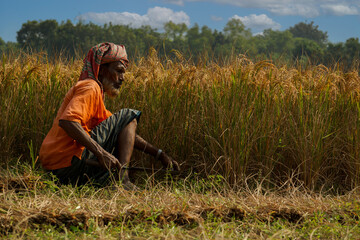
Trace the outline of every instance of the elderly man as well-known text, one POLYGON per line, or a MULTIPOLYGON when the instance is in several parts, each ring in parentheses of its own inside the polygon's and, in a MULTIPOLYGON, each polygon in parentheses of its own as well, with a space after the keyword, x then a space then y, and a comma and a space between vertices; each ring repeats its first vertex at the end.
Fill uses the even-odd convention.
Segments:
POLYGON ((148 143, 135 132, 141 112, 133 109, 125 109, 113 114, 106 109, 104 103, 104 93, 112 97, 118 95, 120 86, 124 80, 124 74, 128 65, 127 53, 124 46, 111 43, 102 43, 93 47, 88 53, 78 82, 67 93, 50 130, 42 144, 39 155, 42 167, 56 175, 61 183, 65 184, 82 185, 89 181, 101 185, 108 183, 111 177, 120 178, 125 189, 134 189, 135 187, 130 181, 126 167, 129 163, 134 148, 138 149, 153 156, 162 162, 165 167, 172 167, 179 171, 179 164, 161 150, 148 143))

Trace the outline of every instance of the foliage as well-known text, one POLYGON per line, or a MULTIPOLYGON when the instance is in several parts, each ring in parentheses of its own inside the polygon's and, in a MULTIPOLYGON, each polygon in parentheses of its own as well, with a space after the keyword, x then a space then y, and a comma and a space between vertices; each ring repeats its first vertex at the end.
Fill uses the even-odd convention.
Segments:
POLYGON ((295 39, 294 47, 292 52, 295 59, 300 59, 304 57, 308 58, 310 59, 312 64, 320 64, 322 61, 324 53, 322 48, 321 48, 319 44, 314 41, 302 38, 297 38, 299 39, 295 39))
POLYGON ((270 29, 264 31, 263 35, 257 36, 257 45, 259 54, 263 54, 267 59, 275 57, 277 53, 278 54, 285 55, 287 59, 286 60, 286 61, 291 62, 291 60, 292 59, 288 58, 292 56, 292 51, 294 48, 294 40, 292 34, 288 31, 274 31, 270 29))
POLYGON ((328 39, 328 37, 327 32, 324 32, 318 29, 319 26, 315 25, 313 21, 309 23, 301 22, 288 29, 288 31, 292 33, 295 38, 303 38, 314 41, 318 44, 323 45, 327 43, 328 39))
POLYGON ((180 39, 180 40, 184 39, 184 36, 188 29, 185 23, 180 24, 176 24, 171 21, 164 25, 165 33, 165 37, 170 40, 173 41, 180 39))
POLYGON ((245 25, 238 19, 230 19, 221 31, 213 30, 206 26, 199 27, 198 23, 189 28, 184 23, 176 24, 170 21, 164 25, 164 32, 159 32, 149 26, 143 26, 139 28, 133 28, 129 26, 108 24, 101 26, 91 23, 87 23, 80 21, 74 24, 70 20, 59 23, 55 20, 49 20, 40 21, 29 21, 23 24, 21 28, 17 33, 17 43, 5 43, 0 41, 0 52, 8 52, 17 49, 36 52, 44 51, 52 57, 61 54, 72 59, 84 55, 90 47, 98 43, 107 41, 124 44, 130 54, 130 59, 137 59, 147 55, 151 48, 155 48, 161 57, 170 58, 173 50, 181 52, 185 58, 191 58, 195 62, 201 62, 210 59, 218 59, 218 63, 230 60, 231 56, 245 54, 251 59, 271 59, 280 63, 288 62, 290 65, 297 61, 320 63, 326 66, 330 67, 341 61, 341 67, 349 70, 356 64, 360 42, 355 38, 350 38, 344 43, 330 43, 326 32, 321 31, 313 22, 301 22, 284 31, 265 30, 262 34, 253 36, 250 29, 246 29, 245 25))

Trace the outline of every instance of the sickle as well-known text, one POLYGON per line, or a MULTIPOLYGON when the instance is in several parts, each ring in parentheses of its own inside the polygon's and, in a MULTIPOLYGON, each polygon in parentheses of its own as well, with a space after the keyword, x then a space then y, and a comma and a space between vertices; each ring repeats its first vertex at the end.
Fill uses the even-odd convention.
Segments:
MULTIPOLYGON (((156 172, 160 171, 173 172, 180 172, 180 171, 168 169, 163 168, 159 169, 148 168, 144 167, 127 167, 125 166, 121 168, 124 169, 128 170, 143 171, 149 171, 156 172)), ((98 161, 96 161, 92 159, 86 159, 86 164, 93 166, 100 167, 101 167, 98 161)))

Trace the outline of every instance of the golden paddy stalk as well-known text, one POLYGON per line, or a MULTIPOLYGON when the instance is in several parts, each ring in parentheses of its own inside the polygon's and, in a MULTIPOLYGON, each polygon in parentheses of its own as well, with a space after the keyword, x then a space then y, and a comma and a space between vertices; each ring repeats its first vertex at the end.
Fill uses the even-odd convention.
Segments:
MULTIPOLYGON (((159 59, 154 50, 149 56, 131 64, 126 75, 126 81, 119 96, 113 100, 107 99, 106 105, 113 112, 126 107, 139 109, 143 112, 139 126, 139 133, 156 145, 160 146, 180 162, 185 170, 193 169, 206 175, 221 174, 228 181, 235 186, 249 176, 257 175, 266 180, 269 187, 283 183, 292 178, 310 188, 324 186, 349 189, 359 186, 360 162, 360 107, 359 103, 360 79, 357 70, 344 72, 337 68, 327 68, 321 65, 304 68, 299 67, 277 66, 268 61, 252 62, 244 56, 234 57, 229 63, 220 65, 214 62, 206 64, 194 64, 176 53, 177 60, 159 59)), ((77 81, 82 65, 82 60, 68 61, 64 58, 48 59, 46 55, 40 54, 3 55, 0 68, 1 120, 0 131, 1 157, 3 162, 11 164, 12 160, 30 161, 29 143, 32 142, 35 153, 39 150, 42 140, 49 129, 66 92, 77 81)), ((148 164, 149 160, 143 154, 134 154, 134 162, 148 164)))

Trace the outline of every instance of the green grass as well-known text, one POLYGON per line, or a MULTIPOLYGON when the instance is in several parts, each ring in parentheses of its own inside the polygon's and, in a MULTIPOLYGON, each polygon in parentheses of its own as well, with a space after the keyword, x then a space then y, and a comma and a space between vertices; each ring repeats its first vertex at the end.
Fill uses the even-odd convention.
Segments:
POLYGON ((204 179, 190 176, 186 179, 158 180, 148 176, 138 192, 127 192, 120 188, 116 189, 108 188, 97 189, 91 186, 80 188, 68 186, 57 187, 49 176, 43 174, 42 170, 31 170, 29 165, 14 169, 9 169, 1 174, 2 182, 0 198, 0 236, 5 239, 129 239, 283 239, 358 239, 360 235, 359 219, 360 205, 358 190, 345 195, 337 196, 320 193, 307 192, 302 189, 289 186, 286 190, 270 191, 259 183, 257 188, 244 187, 241 191, 229 188, 221 178, 215 176, 204 179))

